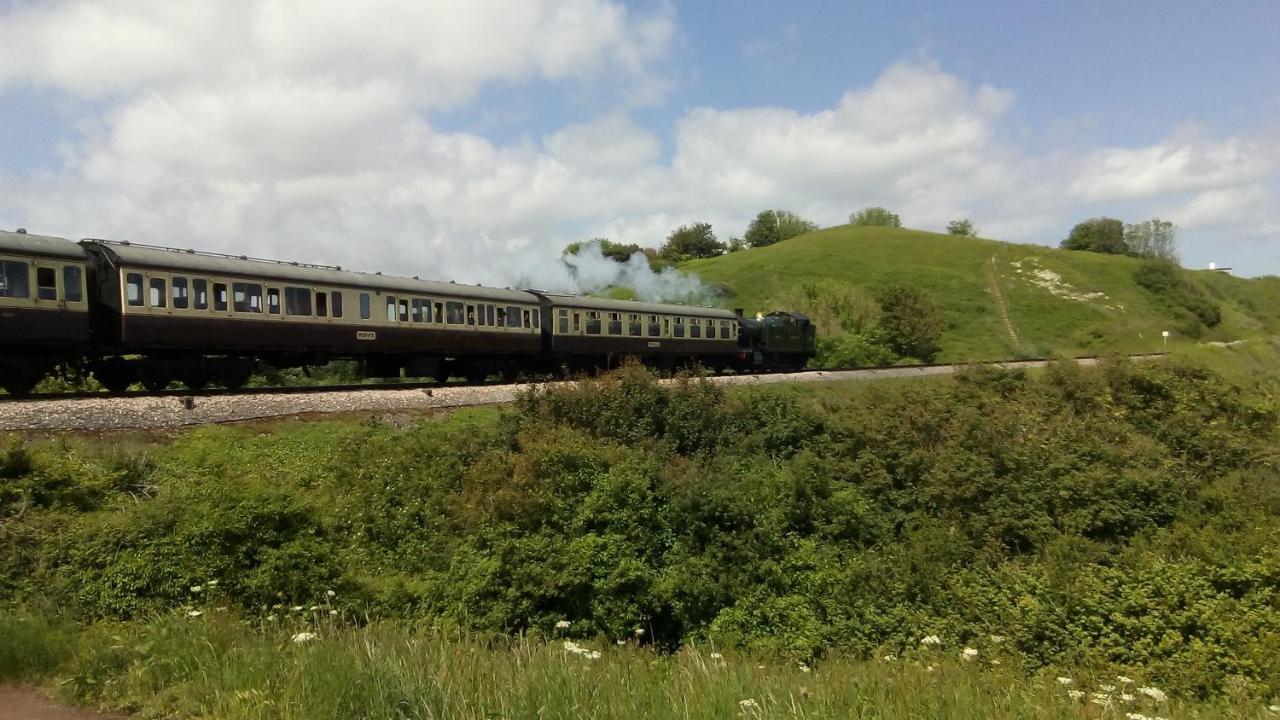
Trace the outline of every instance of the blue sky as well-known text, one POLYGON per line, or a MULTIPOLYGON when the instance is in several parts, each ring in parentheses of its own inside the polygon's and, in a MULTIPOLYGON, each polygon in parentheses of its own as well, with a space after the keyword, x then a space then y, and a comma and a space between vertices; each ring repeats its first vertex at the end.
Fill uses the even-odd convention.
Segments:
POLYGON ((867 203, 890 206, 911 226, 940 230, 953 217, 970 216, 987 235, 1017 242, 1055 243, 1080 219, 1108 213, 1131 222, 1158 215, 1178 221, 1185 265, 1231 264, 1247 275, 1280 272, 1280 3, 1010 2, 617 3, 610 0, 448 3, 399 0, 273 0, 261 3, 0 1, 0 228, 21 225, 52 234, 112 236, 361 265, 399 266, 432 275, 492 281, 539 272, 567 241, 598 235, 655 246, 675 224, 707 219, 726 240, 762 208, 787 207, 829 225, 867 203))

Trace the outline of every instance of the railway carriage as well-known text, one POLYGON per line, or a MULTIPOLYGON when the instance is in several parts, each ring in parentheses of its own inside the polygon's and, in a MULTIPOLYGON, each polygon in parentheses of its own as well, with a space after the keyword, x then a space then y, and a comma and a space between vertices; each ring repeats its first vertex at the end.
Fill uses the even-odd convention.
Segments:
POLYGON ((89 304, 86 292, 86 260, 83 250, 73 242, 60 238, 28 234, 21 230, 17 232, 0 231, 0 385, 13 394, 27 393, 38 381, 59 364, 76 361, 89 343, 89 304))
POLYGON ((546 293, 538 293, 545 299, 548 351, 557 361, 574 367, 595 366, 625 357, 636 357, 647 364, 670 369, 680 365, 695 363, 714 369, 723 369, 733 366, 739 359, 738 316, 727 310, 694 306, 638 302, 546 293))
POLYGON ((140 380, 149 387, 162 387, 175 378, 194 388, 211 379, 229 386, 244 384, 256 358, 277 367, 299 367, 347 357, 364 360, 370 376, 434 376, 443 379, 456 372, 477 380, 496 372, 515 375, 525 357, 537 354, 541 347, 540 299, 532 293, 345 271, 338 267, 285 262, 89 239, 81 243, 94 261, 98 307, 94 328, 104 353, 94 372, 110 390, 140 380))

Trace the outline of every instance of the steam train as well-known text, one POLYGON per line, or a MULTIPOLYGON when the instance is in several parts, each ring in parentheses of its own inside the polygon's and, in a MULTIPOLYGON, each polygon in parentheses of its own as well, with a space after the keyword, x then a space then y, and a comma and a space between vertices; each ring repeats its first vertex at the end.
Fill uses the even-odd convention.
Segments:
POLYGON ((531 290, 511 290, 348 271, 342 268, 94 239, 76 241, 0 230, 0 386, 12 394, 25 394, 58 366, 93 375, 108 391, 121 392, 136 381, 155 391, 177 381, 197 390, 212 382, 232 389, 243 385, 260 362, 279 368, 318 366, 336 359, 358 359, 368 377, 463 377, 476 383, 496 374, 511 380, 520 374, 562 373, 606 367, 630 356, 661 370, 694 364, 713 370, 801 369, 815 353, 815 328, 803 314, 777 312, 753 320, 723 309, 604 299, 531 290))

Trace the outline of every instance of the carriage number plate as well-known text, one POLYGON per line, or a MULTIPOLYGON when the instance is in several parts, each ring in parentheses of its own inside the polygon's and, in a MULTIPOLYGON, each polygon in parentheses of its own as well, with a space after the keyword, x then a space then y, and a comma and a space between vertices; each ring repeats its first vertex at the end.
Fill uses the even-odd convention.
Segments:
POLYGON ((651 341, 647 343, 647 344, 649 348, 659 348, 661 345, 661 343, 657 341, 651 341))
POLYGON ((359 340, 369 341, 376 340, 376 331, 356 331, 356 339, 359 340))

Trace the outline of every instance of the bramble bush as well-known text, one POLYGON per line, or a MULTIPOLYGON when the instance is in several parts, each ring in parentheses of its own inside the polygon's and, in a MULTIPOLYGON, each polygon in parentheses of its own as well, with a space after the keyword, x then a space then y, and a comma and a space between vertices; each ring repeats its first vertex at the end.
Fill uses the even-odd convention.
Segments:
POLYGON ((321 601, 332 588, 343 611, 369 618, 425 618, 486 632, 552 634, 557 621, 571 620, 572 636, 640 640, 668 650, 698 639, 804 659, 833 652, 867 657, 914 652, 926 634, 1009 656, 1029 670, 1060 662, 1132 668, 1176 691, 1211 696, 1230 684, 1264 698, 1280 687, 1280 479, 1275 396, 1234 385, 1202 367, 1177 361, 1136 365, 1117 360, 1095 370, 1059 363, 1040 373, 977 368, 937 382, 885 383, 819 394, 791 387, 731 392, 687 376, 665 387, 637 366, 576 386, 531 389, 513 407, 396 427, 379 422, 291 424, 272 431, 206 428, 131 455, 79 443, 5 443, 0 459, 6 489, 0 527, 0 602, 63 607, 83 618, 122 617, 195 603, 190 586, 217 579, 218 600, 261 614, 321 601))

